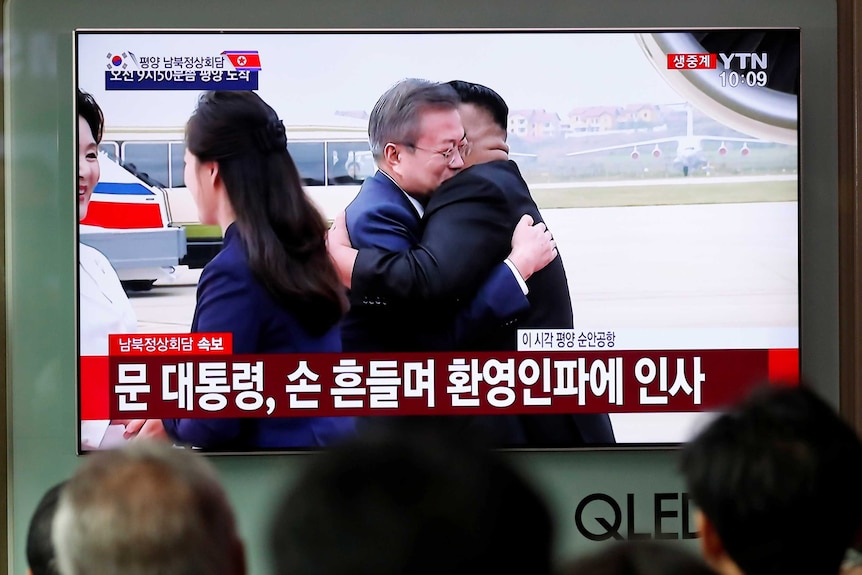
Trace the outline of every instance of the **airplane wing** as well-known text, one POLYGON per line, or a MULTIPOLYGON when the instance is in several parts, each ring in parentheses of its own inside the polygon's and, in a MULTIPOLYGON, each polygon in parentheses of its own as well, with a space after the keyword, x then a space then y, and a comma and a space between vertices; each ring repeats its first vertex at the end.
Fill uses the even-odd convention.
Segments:
POLYGON ((767 140, 752 138, 743 138, 702 135, 688 135, 686 136, 679 136, 660 138, 627 143, 610 146, 594 148, 567 153, 566 156, 576 156, 589 154, 606 151, 629 149, 636 151, 638 147, 657 146, 662 143, 673 142, 680 144, 686 141, 702 141, 733 142, 765 144, 777 143, 767 140))
POLYGON ((575 156, 607 151, 626 149, 633 149, 642 146, 658 145, 658 144, 670 142, 677 142, 681 139, 678 137, 666 137, 664 138, 660 138, 627 143, 610 146, 595 148, 567 153, 566 156, 575 156))
POLYGON ((778 144, 795 146, 798 144, 794 142, 793 143, 775 142, 768 140, 753 138, 739 138, 733 137, 711 136, 696 136, 698 139, 703 140, 725 142, 741 142, 746 143, 769 144, 778 144))

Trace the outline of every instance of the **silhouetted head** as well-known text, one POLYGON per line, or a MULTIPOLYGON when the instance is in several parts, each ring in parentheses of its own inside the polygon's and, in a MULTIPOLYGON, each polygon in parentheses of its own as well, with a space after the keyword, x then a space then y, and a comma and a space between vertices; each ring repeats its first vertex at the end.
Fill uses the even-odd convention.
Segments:
POLYGON ((746 575, 800 573, 835 573, 862 519, 862 444, 855 433, 830 406, 806 388, 767 387, 758 390, 740 406, 718 417, 681 451, 681 468, 705 526, 702 541, 707 559, 724 551, 746 575))
POLYGON ((270 547, 277 575, 437 575, 444 573, 451 575, 549 573, 553 531, 548 509, 533 488, 496 453, 462 442, 417 434, 399 437, 381 436, 354 441, 317 456, 278 508, 270 533, 270 547))

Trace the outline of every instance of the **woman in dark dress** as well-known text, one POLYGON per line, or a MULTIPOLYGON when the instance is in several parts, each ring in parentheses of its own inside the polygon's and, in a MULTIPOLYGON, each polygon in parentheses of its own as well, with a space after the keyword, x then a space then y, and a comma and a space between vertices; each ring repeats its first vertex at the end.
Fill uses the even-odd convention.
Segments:
MULTIPOLYGON (((199 281, 192 332, 231 332, 234 354, 267 354, 341 352, 339 322, 347 306, 343 290, 325 248, 326 223, 302 189, 299 174, 287 150, 285 130, 275 111, 253 92, 213 91, 203 94, 186 127, 185 182, 196 202, 202 224, 220 224, 224 235, 223 250, 205 266, 199 281)), ((289 448, 328 445, 354 432, 354 420, 348 417, 299 417, 291 418, 205 419, 163 419, 166 433, 177 442, 204 448, 226 449, 289 448)))

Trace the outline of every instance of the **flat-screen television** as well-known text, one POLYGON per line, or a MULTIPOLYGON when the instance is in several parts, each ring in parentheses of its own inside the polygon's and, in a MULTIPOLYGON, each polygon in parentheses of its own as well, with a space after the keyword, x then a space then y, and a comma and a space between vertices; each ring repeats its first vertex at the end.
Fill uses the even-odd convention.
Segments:
MULTIPOLYGON (((104 131, 95 156, 101 174, 79 228, 79 450, 108 448, 129 440, 131 422, 187 421, 214 426, 231 419, 238 430, 261 420, 283 419, 366 423, 454 422, 466 427, 522 420, 528 428, 608 426, 599 439, 533 440, 500 443, 500 447, 545 448, 661 446, 683 443, 714 413, 761 383, 796 383, 799 370, 799 29, 718 29, 677 30, 318 30, 244 31, 76 30, 76 88, 92 95, 104 113, 104 131), (508 104, 506 131, 509 151, 558 246, 574 317, 548 329, 520 320, 506 349, 392 350, 266 355, 232 354, 232 332, 190 333, 200 274, 222 247, 222 228, 202 224, 184 178, 184 127, 204 90, 253 90, 275 109, 285 126, 287 145, 308 196, 329 221, 345 209, 378 169, 368 142, 368 114, 388 87, 405 78, 471 81, 494 89, 508 104), (85 298, 128 299, 129 314, 112 333, 90 329, 85 298), (93 266, 123 289, 99 294, 93 266)), ((277 445, 182 441, 212 451, 247 452, 313 450, 331 441, 290 441, 277 445)), ((424 328, 404 318, 404 338, 424 328)))

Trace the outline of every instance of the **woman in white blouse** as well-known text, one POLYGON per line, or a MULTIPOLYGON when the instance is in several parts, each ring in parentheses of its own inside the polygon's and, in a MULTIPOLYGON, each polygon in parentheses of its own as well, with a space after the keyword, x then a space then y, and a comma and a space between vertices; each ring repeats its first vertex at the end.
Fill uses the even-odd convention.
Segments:
MULTIPOLYGON (((108 356, 108 334, 133 333, 137 331, 136 316, 116 273, 106 257, 96 249, 79 242, 79 343, 81 356, 108 356)), ((77 97, 78 121, 78 195, 79 221, 86 217, 91 197, 100 176, 98 145, 102 135, 104 123, 102 111, 91 95, 78 90, 77 97)), ((117 440, 122 441, 122 425, 113 426, 119 431, 110 436, 116 439, 107 442, 110 420, 81 420, 81 446, 85 450, 111 447, 117 440)))
MULTIPOLYGON (((80 355, 108 355, 108 334, 132 333, 137 331, 137 323, 134 311, 123 289, 117 274, 103 254, 92 247, 79 243, 80 321, 80 355)), ((79 220, 86 217, 91 196, 100 176, 98 144, 101 139, 104 123, 102 111, 91 95, 78 90, 77 97, 78 119, 78 192, 79 220)))

